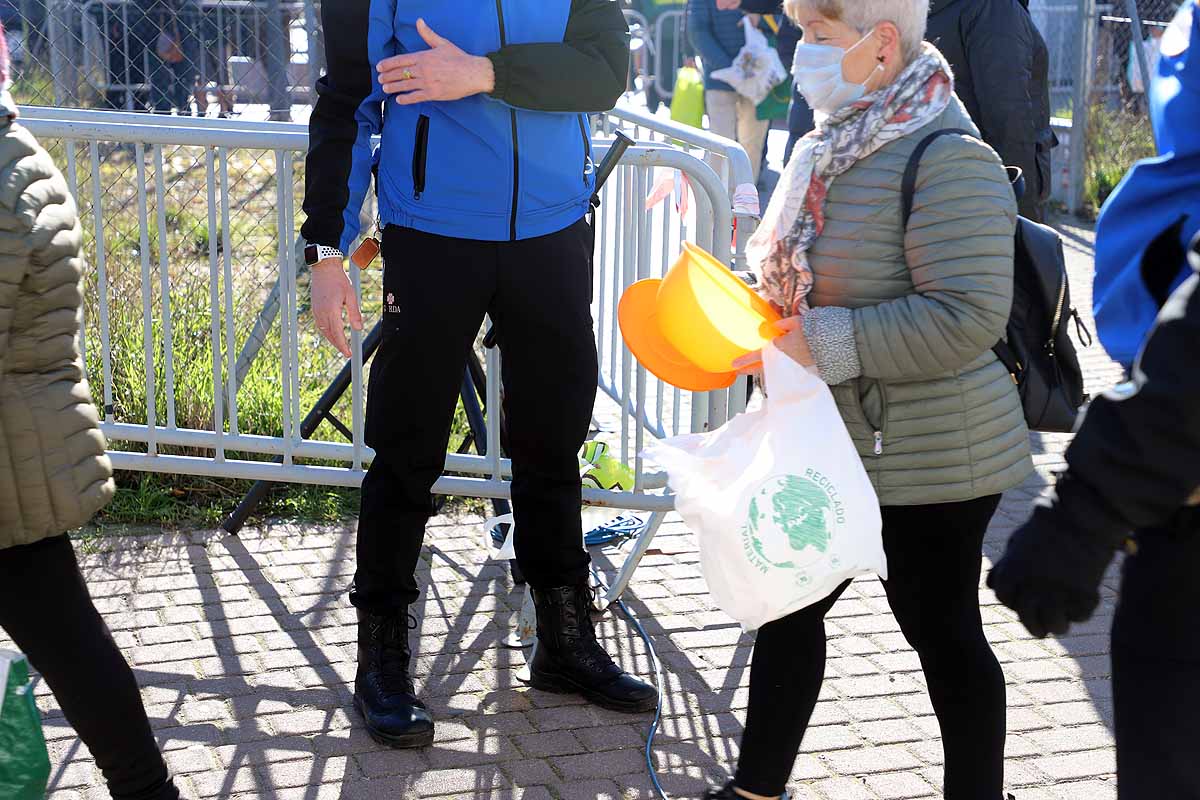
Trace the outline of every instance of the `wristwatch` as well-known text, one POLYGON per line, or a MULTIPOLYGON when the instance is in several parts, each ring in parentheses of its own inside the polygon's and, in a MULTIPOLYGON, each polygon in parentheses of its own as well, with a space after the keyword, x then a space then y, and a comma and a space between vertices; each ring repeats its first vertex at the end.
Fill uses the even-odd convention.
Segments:
POLYGON ((305 247, 304 256, 306 266, 312 267, 321 262, 328 259, 336 258, 342 261, 345 257, 343 252, 337 248, 331 247, 324 245, 310 244, 305 247))

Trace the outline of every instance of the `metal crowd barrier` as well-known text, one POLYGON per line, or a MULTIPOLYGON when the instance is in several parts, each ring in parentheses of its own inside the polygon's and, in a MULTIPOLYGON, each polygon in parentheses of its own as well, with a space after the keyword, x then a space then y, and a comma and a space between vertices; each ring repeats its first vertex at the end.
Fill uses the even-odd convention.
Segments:
POLYGON ((742 146, 734 141, 688 125, 676 122, 663 115, 653 114, 630 103, 622 102, 616 108, 601 116, 599 126, 602 132, 621 131, 632 138, 680 148, 698 158, 702 158, 718 173, 729 197, 734 218, 732 265, 738 270, 746 269, 745 246, 757 226, 762 210, 748 155, 742 146))
MULTIPOLYGON (((347 486, 359 486, 373 455, 364 440, 363 334, 353 334, 350 442, 301 438, 303 355, 315 345, 298 288, 296 171, 309 142, 303 125, 26 107, 21 120, 45 145, 64 149, 65 173, 85 217, 86 262, 95 270, 87 304, 96 310, 84 346, 101 365, 93 371, 93 390, 103 409, 102 429, 113 447, 109 454, 117 469, 214 477, 347 486), (229 177, 246 150, 268 154, 274 182, 273 270, 278 280, 278 315, 270 335, 277 340, 282 436, 246 428, 238 417, 247 338, 234 327, 238 310, 260 300, 235 282, 236 250, 231 239, 231 210, 241 209, 246 183, 229 177), (211 427, 180 426, 175 407, 182 397, 172 356, 176 348, 173 260, 164 235, 171 191, 180 172, 172 163, 181 148, 202 154, 191 171, 204 188, 186 201, 204 212, 207 259, 207 346, 211 351, 211 378, 201 390, 212 409, 211 427), (114 407, 116 349, 130 339, 114 332, 113 310, 141 307, 141 368, 123 380, 144 385, 145 413, 140 419, 114 407), (135 209, 141 224, 135 262, 119 297, 112 278, 106 238, 116 204, 135 209), (114 151, 128 158, 134 197, 110 198, 114 151)), ((733 211, 725 181, 705 161, 677 147, 643 140, 628 150, 603 191, 595 220, 597 235, 593 313, 600 360, 597 413, 601 437, 636 473, 633 491, 584 490, 584 500, 591 505, 651 513, 605 603, 620 595, 672 503, 662 475, 649 471, 638 455, 648 438, 713 429, 744 406, 744 385, 730 392, 691 394, 663 384, 640 367, 622 343, 615 308, 624 288, 638 279, 663 276, 686 240, 695 241, 729 264, 733 211), (694 198, 686 216, 669 200, 647 207, 647 196, 662 173, 686 175, 694 198)), ((450 454, 434 493, 485 498, 509 498, 511 465, 501 454, 500 427, 489 422, 486 456, 450 454)), ((726 141, 695 131, 690 147, 713 146, 740 172, 749 165, 726 141)), ((500 409, 499 352, 493 348, 486 353, 488 409, 500 409)), ((363 294, 363 274, 351 267, 353 285, 363 294)), ((599 138, 595 148, 598 161, 609 145, 599 138)))
POLYGON ((654 28, 654 42, 655 68, 654 73, 655 87, 660 97, 669 101, 673 96, 674 84, 673 77, 676 70, 683 66, 684 54, 689 50, 684 41, 686 16, 684 10, 664 12, 656 21, 654 28))
POLYGON ((651 71, 657 64, 655 30, 644 14, 627 8, 623 12, 630 31, 630 54, 629 85, 631 89, 636 88, 635 79, 640 76, 645 87, 654 77, 651 71))
POLYGON ((684 64, 684 55, 687 50, 683 37, 685 30, 685 12, 681 10, 662 12, 652 25, 644 14, 627 8, 624 13, 631 32, 630 72, 631 89, 638 88, 633 84, 635 77, 642 78, 641 90, 645 91, 652 86, 660 98, 669 102, 673 94, 675 71, 684 64))

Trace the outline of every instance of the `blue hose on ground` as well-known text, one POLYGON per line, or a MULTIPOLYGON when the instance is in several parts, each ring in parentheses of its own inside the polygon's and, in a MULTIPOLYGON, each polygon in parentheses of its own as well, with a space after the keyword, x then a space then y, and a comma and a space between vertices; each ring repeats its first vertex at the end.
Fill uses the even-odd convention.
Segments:
MULTIPOLYGON (((637 618, 622 600, 618 599, 614 603, 638 633, 644 642, 654 671, 655 686, 659 693, 659 697, 654 719, 649 730, 644 753, 648 772, 654 789, 661 800, 669 800, 660 783, 653 760, 653 747, 655 738, 661 724, 663 707, 663 695, 666 689, 662 676, 661 664, 651 638, 637 618)), ((593 567, 593 574, 599 579, 593 567)))
POLYGON ((663 695, 665 688, 662 678, 661 665, 651 639, 641 624, 628 608, 622 600, 617 600, 616 605, 635 628, 646 644, 647 648, 655 674, 655 685, 659 692, 659 698, 654 719, 648 733, 645 755, 648 772, 657 795, 663 800, 668 800, 667 796, 661 785, 654 765, 652 752, 655 737, 661 724, 663 704, 663 695))

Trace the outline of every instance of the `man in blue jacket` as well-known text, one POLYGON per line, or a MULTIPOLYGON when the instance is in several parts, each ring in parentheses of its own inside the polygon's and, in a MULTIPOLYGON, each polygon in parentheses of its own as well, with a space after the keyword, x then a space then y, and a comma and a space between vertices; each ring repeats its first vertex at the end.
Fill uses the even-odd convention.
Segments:
POLYGON ((357 330, 363 324, 342 257, 359 238, 359 212, 375 176, 384 265, 383 342, 371 368, 365 435, 376 456, 363 483, 352 602, 359 614, 359 660, 354 702, 373 738, 399 748, 432 743, 434 726, 410 679, 409 607, 420 595, 414 574, 432 505, 429 491, 443 470, 461 376, 485 314, 494 321, 501 350, 518 559, 536 600, 539 644, 530 667, 535 688, 580 694, 607 708, 635 712, 655 707, 655 689, 623 672, 598 644, 590 617, 589 557, 582 545, 578 451, 589 430, 598 370, 590 312, 592 233, 584 218, 595 189, 588 113, 609 110, 627 85, 628 29, 615 0, 500 0, 457 4, 427 0, 345 0, 322 6, 328 67, 311 120, 303 233, 312 266, 312 311, 322 335, 349 357, 342 313, 357 330))

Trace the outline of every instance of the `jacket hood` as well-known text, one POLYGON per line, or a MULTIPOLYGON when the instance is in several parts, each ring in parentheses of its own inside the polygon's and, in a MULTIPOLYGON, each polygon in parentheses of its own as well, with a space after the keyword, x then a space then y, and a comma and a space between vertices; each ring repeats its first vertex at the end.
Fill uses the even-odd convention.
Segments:
POLYGON ((1150 93, 1150 109, 1159 151, 1162 155, 1189 156, 1200 155, 1200 126, 1194 124, 1200 112, 1200 51, 1193 52, 1200 41, 1200 14, 1196 14, 1196 2, 1192 0, 1181 8, 1161 41, 1162 54, 1150 93))
MULTIPOLYGON (((930 0, 929 16, 933 16, 957 5, 964 8, 972 4, 984 2, 984 0, 930 0)), ((1017 0, 1024 8, 1028 9, 1029 5, 1029 0, 1017 0)))
POLYGON ((978 0, 930 0, 929 17, 943 12, 953 6, 960 6, 965 7, 978 0))

